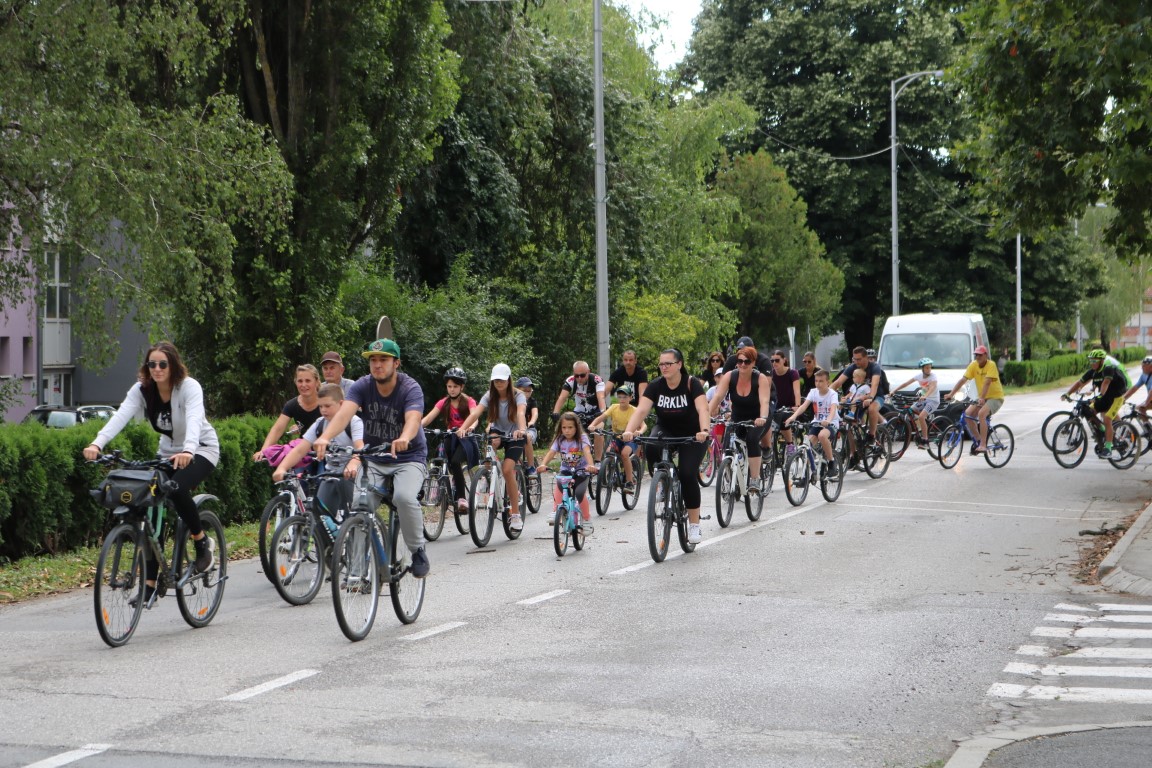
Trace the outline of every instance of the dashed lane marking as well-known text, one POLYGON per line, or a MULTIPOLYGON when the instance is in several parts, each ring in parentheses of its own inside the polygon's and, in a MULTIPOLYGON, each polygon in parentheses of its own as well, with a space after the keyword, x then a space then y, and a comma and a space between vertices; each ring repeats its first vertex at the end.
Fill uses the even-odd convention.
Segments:
POLYGON ((460 621, 458 622, 451 622, 433 627, 423 631, 400 637, 399 639, 409 641, 415 641, 425 639, 466 625, 468 623, 460 621))
POLYGON ((242 701, 318 674, 320 670, 304 669, 241 691, 221 698, 220 701, 242 701))
POLYGON ((88 744, 78 749, 56 755, 28 765, 24 768, 55 768, 73 763, 85 758, 100 754, 110 749, 114 745, 108 744, 88 744))

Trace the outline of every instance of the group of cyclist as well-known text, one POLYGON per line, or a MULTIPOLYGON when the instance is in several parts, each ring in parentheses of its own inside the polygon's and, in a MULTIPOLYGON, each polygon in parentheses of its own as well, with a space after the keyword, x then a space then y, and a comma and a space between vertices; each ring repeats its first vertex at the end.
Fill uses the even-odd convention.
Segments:
MULTIPOLYGON (((693 545, 701 540, 699 471, 714 417, 724 409, 748 446, 751 493, 758 493, 762 453, 779 429, 787 437, 812 408, 808 437, 830 465, 834 462, 831 439, 842 417, 866 420, 870 438, 884 421, 881 409, 889 392, 916 386, 917 444, 925 447, 931 415, 972 380, 978 396, 966 409, 979 425, 973 452, 983 451, 988 418, 1005 403, 999 371, 984 345, 974 349, 974 358, 952 390, 942 398, 931 358, 920 359, 919 372, 892 390, 872 350, 855 347, 851 362, 833 379, 806 351, 800 369, 791 369, 785 352, 761 353, 748 336, 740 338, 732 355, 711 354, 700 377, 688 373, 681 351, 669 347, 658 355, 658 375, 650 381, 632 349, 624 352, 620 365, 605 382, 583 361, 575 362, 551 409, 556 431, 538 467, 542 470, 558 456, 562 471, 586 474, 575 487, 585 521, 589 520, 586 473, 594 471, 605 450, 601 427, 609 423, 629 491, 639 483, 629 460, 650 415, 654 417, 653 437, 694 438, 677 446, 677 472, 689 521, 688 539, 693 545), (836 392, 847 385, 843 402, 836 392)), ((362 353, 370 372, 356 381, 343 377, 344 363, 338 352, 325 352, 319 369, 309 363, 296 367, 296 396, 287 401, 252 460, 272 460, 276 481, 311 452, 322 462, 331 446, 359 448, 389 445, 389 450, 341 459, 345 483, 336 483, 325 506, 349 508, 353 504, 352 479, 361 471, 368 473, 368 508, 378 506, 385 477, 392 484, 393 502, 411 558, 411 575, 423 579, 429 572, 419 495, 427 475, 428 446, 423 429, 443 419, 447 452, 458 508, 467 509, 464 468, 477 465, 482 451, 471 433, 483 417, 491 443, 504 452, 501 467, 510 498, 510 528, 522 530, 516 468, 527 450, 529 473, 538 470, 531 454, 541 422, 530 377, 513 378, 509 364, 493 365, 487 390, 477 401, 464 392, 469 377, 459 366, 444 371, 445 393, 426 414, 424 392, 416 380, 401 371, 401 349, 393 339, 372 341, 362 353), (297 429, 304 433, 285 447, 278 444, 285 433, 297 429)), ((160 436, 159 453, 172 464, 172 503, 193 537, 196 571, 205 572, 214 567, 213 539, 204 535, 192 494, 220 461, 220 441, 205 415, 202 386, 189 375, 176 348, 166 340, 152 346, 120 408, 82 453, 93 461, 133 417, 143 417, 160 436)), ((1121 363, 1098 348, 1088 353, 1090 367, 1064 396, 1089 383, 1097 389, 1091 410, 1102 419, 1106 436, 1096 452, 1104 459, 1112 452, 1113 422, 1122 403, 1142 387, 1147 391, 1142 413, 1152 404, 1152 355, 1143 359, 1141 376, 1134 384, 1121 363)), ((149 563, 148 590, 155 586, 155 563, 149 563)), ((655 452, 651 445, 645 453, 651 463, 655 452)))

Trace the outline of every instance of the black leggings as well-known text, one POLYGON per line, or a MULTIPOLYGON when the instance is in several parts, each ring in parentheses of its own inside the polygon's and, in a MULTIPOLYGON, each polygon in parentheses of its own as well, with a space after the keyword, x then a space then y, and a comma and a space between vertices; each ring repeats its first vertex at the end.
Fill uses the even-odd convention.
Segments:
MULTIPOLYGON (((709 443, 694 442, 671 447, 671 452, 679 455, 677 474, 680 481, 683 500, 686 509, 698 509, 701 505, 701 489, 699 481, 699 467, 709 443)), ((645 446, 646 457, 650 464, 660 460, 661 454, 661 447, 650 444, 645 446)))
POLYGON ((184 523, 190 533, 194 536, 203 532, 197 508, 193 498, 193 490, 205 479, 211 474, 215 467, 208 459, 200 455, 196 455, 188 465, 172 474, 169 478, 179 486, 178 490, 170 493, 169 497, 180 518, 184 523))

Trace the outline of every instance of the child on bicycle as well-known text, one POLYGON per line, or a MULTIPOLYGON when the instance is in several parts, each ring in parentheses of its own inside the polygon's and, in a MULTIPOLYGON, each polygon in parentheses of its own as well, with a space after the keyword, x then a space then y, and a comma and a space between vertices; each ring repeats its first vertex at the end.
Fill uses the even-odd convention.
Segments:
MULTIPOLYGON (((318 403, 320 417, 308 429, 303 437, 278 464, 273 474, 274 483, 283 480, 288 470, 296 466, 310 451, 313 443, 327 427, 329 420, 339 411, 344 399, 344 392, 339 383, 325 383, 318 390, 318 403)), ((343 468, 343 480, 322 482, 316 496, 325 511, 335 519, 337 510, 350 510, 354 491, 353 479, 360 467, 360 458, 356 456, 349 457, 338 451, 327 456, 325 470, 332 471, 343 468)), ((364 426, 360 417, 354 415, 345 430, 332 439, 330 445, 359 449, 364 447, 364 426)))
POLYGON ((816 388, 812 390, 792 415, 783 423, 788 427, 801 416, 811 404, 815 407, 815 416, 808 429, 810 440, 813 444, 821 446, 828 467, 834 464, 834 456, 831 444, 831 431, 839 428, 838 401, 838 394, 829 387, 829 374, 822 370, 815 373, 816 388))
MULTIPOLYGON (((584 430, 578 415, 570 410, 560 416, 551 446, 540 462, 539 469, 543 471, 547 470, 549 462, 556 456, 560 456, 560 470, 557 475, 573 475, 577 470, 596 471, 591 451, 591 442, 584 430)), ((585 476, 573 483, 572 490, 578 501, 584 522, 590 521, 590 508, 586 493, 589 479, 585 476)), ((563 497, 558 477, 553 493, 556 508, 552 520, 557 525, 560 507, 563 497)))
POLYGON ((525 444, 525 460, 527 465, 526 474, 536 474, 536 466, 534 460, 534 443, 538 436, 537 424, 539 417, 539 408, 533 396, 534 384, 531 378, 527 376, 523 376, 516 380, 516 389, 523 393, 526 399, 525 415, 526 417, 527 437, 525 444))
MULTIPOLYGON (((615 389, 617 402, 609 407, 605 412, 594 419, 589 425, 589 429, 597 429, 607 421, 611 419, 611 428, 615 436, 622 434, 635 410, 633 403, 633 388, 631 383, 625 382, 615 389)), ((635 441, 625 442, 618 437, 614 437, 613 443, 621 460, 625 475, 625 490, 632 491, 635 487, 635 479, 633 475, 633 468, 630 459, 637 449, 635 441)), ((644 430, 644 424, 638 429, 641 434, 644 430)))
POLYGON ((448 460, 448 468, 452 479, 456 503, 459 510, 464 513, 468 512, 467 485, 463 469, 464 464, 470 469, 479 464, 479 448, 471 438, 463 439, 454 434, 464 422, 476 405, 476 401, 463 391, 468 377, 462 368, 452 367, 444 372, 445 385, 447 396, 439 400, 423 418, 421 424, 426 428, 442 415, 446 430, 453 433, 445 436, 445 454, 448 460))
POLYGON ((931 358, 925 357, 919 360, 920 372, 892 391, 899 391, 912 384, 916 383, 920 393, 917 400, 912 406, 912 410, 916 413, 917 431, 916 441, 919 448, 927 448, 928 420, 933 412, 940 406, 940 394, 938 388, 938 377, 932 370, 933 362, 931 358))

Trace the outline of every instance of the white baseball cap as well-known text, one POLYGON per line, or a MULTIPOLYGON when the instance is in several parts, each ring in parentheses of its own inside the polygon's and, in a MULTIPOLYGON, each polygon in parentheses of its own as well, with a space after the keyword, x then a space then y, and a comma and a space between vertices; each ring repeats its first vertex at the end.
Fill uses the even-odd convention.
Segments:
POLYGON ((501 363, 494 366, 491 373, 490 380, 506 380, 511 378, 511 372, 510 368, 507 364, 501 363))

